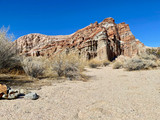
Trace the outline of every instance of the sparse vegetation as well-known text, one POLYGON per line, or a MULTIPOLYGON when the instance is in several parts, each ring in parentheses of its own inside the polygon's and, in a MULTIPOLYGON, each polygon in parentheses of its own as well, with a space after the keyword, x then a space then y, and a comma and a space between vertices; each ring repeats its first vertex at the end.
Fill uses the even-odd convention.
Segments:
POLYGON ((125 69, 130 71, 135 70, 139 70, 144 69, 145 66, 144 61, 138 58, 132 58, 128 60, 124 65, 124 67, 125 69))
POLYGON ((95 68, 109 65, 111 62, 110 61, 106 59, 107 60, 101 60, 93 59, 89 61, 88 62, 88 66, 91 68, 95 68))
POLYGON ((90 68, 96 68, 102 66, 102 62, 98 60, 94 59, 93 59, 91 60, 90 60, 88 64, 90 68))
POLYGON ((148 60, 150 59, 146 60, 141 58, 135 57, 136 58, 132 58, 127 61, 124 65, 124 68, 129 71, 138 70, 142 70, 147 69, 156 68, 157 66, 156 62, 152 60, 148 60))
POLYGON ((158 60, 157 63, 158 67, 160 67, 160 60, 158 60))
POLYGON ((160 47, 156 48, 150 48, 146 49, 147 54, 151 54, 156 56, 156 57, 160 58, 160 47))
POLYGON ((60 77, 64 76, 70 79, 70 80, 74 79, 78 79, 81 75, 82 70, 83 71, 85 64, 84 60, 77 55, 76 53, 71 53, 67 54, 68 55, 64 54, 58 55, 53 58, 52 59, 53 63, 52 66, 52 70, 57 73, 58 76, 60 77))
POLYGON ((123 67, 123 66, 122 62, 116 61, 113 65, 113 69, 119 69, 123 67))
POLYGON ((110 64, 110 61, 108 60, 103 60, 102 62, 103 66, 106 66, 110 64))
POLYGON ((18 56, 16 54, 16 46, 12 43, 11 42, 12 38, 13 40, 13 35, 8 35, 8 30, 10 29, 3 27, 0 30, 0 69, 8 69, 8 70, 16 68, 18 66, 20 66, 20 62, 18 56))
POLYGON ((40 58, 28 57, 26 59, 25 57, 22 61, 22 65, 24 70, 27 75, 33 78, 38 78, 40 76, 44 75, 44 69, 45 71, 44 64, 45 63, 41 62, 40 58))
MULTIPOLYGON (((33 78, 38 78, 39 76, 43 76, 49 73, 52 73, 53 77, 55 74, 53 73, 56 73, 58 77, 62 77, 63 76, 68 78, 72 80, 73 79, 79 79, 84 68, 87 62, 90 68, 95 68, 103 66, 106 66, 110 64, 110 61, 106 60, 100 61, 95 59, 89 60, 91 61, 86 62, 86 60, 82 59, 77 53, 73 53, 73 52, 67 54, 67 55, 62 53, 53 57, 54 58, 48 59, 47 58, 48 62, 45 62, 42 57, 36 57, 38 58, 31 57, 27 57, 27 58, 23 57, 20 59, 16 54, 16 46, 10 41, 13 39, 13 35, 9 35, 7 34, 8 30, 8 29, 4 28, 4 27, 0 29, 0 72, 2 72, 7 73, 8 71, 16 74, 20 71, 15 71, 18 70, 22 71, 19 73, 21 73, 25 72, 27 75, 32 77, 33 78)), ((113 65, 113 69, 119 69, 123 67, 127 70, 132 71, 130 70, 135 70, 148 69, 155 68, 160 65, 160 60, 157 59, 160 58, 160 49, 147 49, 146 53, 129 59, 124 57, 121 58, 122 62, 117 60, 113 65)))
POLYGON ((158 67, 160 63, 159 62, 158 58, 153 54, 144 53, 138 56, 135 56, 131 58, 126 58, 126 59, 122 57, 121 59, 117 59, 117 61, 113 64, 113 68, 116 69, 122 68, 122 67, 129 71, 137 70, 152 69, 158 67))
POLYGON ((139 57, 144 60, 150 60, 154 61, 158 59, 157 58, 155 55, 151 54, 144 53, 139 56, 139 57))

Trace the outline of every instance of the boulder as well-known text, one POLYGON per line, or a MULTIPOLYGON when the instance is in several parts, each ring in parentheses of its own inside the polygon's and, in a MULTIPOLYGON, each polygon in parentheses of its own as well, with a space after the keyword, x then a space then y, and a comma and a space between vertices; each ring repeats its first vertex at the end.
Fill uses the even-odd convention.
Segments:
POLYGON ((39 97, 36 93, 32 92, 27 94, 23 97, 26 99, 28 99, 35 100, 39 98, 39 97))

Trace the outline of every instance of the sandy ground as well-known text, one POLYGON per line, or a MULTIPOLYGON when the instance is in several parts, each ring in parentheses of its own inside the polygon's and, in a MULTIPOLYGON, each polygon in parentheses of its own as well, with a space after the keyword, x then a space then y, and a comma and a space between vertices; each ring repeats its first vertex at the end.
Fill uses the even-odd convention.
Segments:
POLYGON ((113 70, 111 66, 106 67, 98 69, 87 69, 86 74, 92 76, 90 81, 86 82, 76 81, 68 81, 61 83, 55 83, 51 86, 46 86, 39 90, 35 90, 41 97, 37 100, 26 100, 22 99, 10 100, 0 100, 0 120, 160 120, 160 70, 139 71, 133 72, 129 72, 122 70, 113 70))

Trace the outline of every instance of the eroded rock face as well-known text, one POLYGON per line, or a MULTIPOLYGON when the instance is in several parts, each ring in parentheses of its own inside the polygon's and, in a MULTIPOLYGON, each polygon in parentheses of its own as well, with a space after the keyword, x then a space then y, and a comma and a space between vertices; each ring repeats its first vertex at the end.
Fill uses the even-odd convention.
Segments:
POLYGON ((69 53, 67 52, 73 51, 77 52, 80 55, 88 59, 96 58, 100 60, 108 59, 111 60, 115 59, 117 56, 121 55, 128 56, 130 57, 143 51, 143 46, 144 46, 139 40, 135 39, 134 35, 132 34, 130 30, 129 25, 124 23, 116 24, 113 18, 106 18, 100 23, 96 22, 70 35, 62 36, 49 36, 38 34, 31 34, 23 36, 18 39, 14 42, 17 46, 17 52, 20 54, 24 54, 27 56, 50 56, 58 54, 62 52, 69 53))
POLYGON ((130 30, 129 25, 124 23, 125 22, 118 24, 117 25, 118 31, 120 38, 122 51, 121 52, 122 55, 131 57, 132 56, 138 54, 140 54, 145 51, 144 46, 143 42, 142 44, 138 39, 137 40, 130 30))

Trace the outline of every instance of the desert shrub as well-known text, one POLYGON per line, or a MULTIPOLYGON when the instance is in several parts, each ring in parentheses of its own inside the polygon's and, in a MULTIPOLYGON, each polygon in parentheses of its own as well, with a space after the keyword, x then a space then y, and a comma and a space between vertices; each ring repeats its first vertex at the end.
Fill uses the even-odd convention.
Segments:
POLYGON ((153 54, 144 53, 140 55, 140 58, 146 60, 153 60, 153 61, 157 60, 157 57, 153 54))
POLYGON ((58 56, 54 58, 53 67, 53 71, 55 71, 58 75, 60 77, 64 75, 65 64, 65 60, 66 59, 62 58, 62 56, 58 55, 60 56, 58 56))
POLYGON ((0 69, 8 69, 12 68, 10 69, 16 68, 16 66, 20 66, 20 62, 19 58, 16 54, 16 45, 11 42, 12 38, 13 40, 13 35, 8 35, 8 29, 7 29, 3 27, 0 30, 0 69))
POLYGON ((122 68, 123 65, 122 62, 116 61, 113 65, 113 69, 118 69, 122 68))
POLYGON ((149 54, 155 55, 156 57, 160 58, 160 47, 156 48, 150 48, 146 49, 146 53, 149 54))
POLYGON ((158 67, 157 63, 155 61, 147 60, 145 61, 144 62, 145 66, 144 69, 150 69, 158 67))
POLYGON ((110 64, 110 61, 108 60, 103 60, 102 62, 103 66, 106 66, 110 64))
POLYGON ((160 67, 160 60, 157 60, 157 66, 160 67))
POLYGON ((155 62, 151 60, 147 60, 141 59, 137 57, 133 58, 132 58, 127 61, 124 66, 125 69, 129 71, 138 70, 148 69, 157 67, 157 66, 156 62, 155 62))
POLYGON ((79 63, 78 63, 71 61, 66 61, 65 66, 64 73, 65 77, 68 77, 70 79, 74 79, 79 77, 80 75, 79 63))
POLYGON ((114 60, 122 63, 125 63, 129 58, 129 57, 122 55, 119 56, 114 60))
POLYGON ((102 66, 102 62, 98 60, 94 59, 93 59, 91 60, 90 60, 88 64, 90 68, 96 68, 102 66))
POLYGON ((75 53, 68 53, 70 54, 65 55, 67 54, 61 54, 57 55, 52 58, 53 63, 52 64, 52 70, 57 73, 58 77, 60 77, 64 76, 70 79, 70 80, 72 79, 76 79, 81 76, 81 72, 83 71, 85 64, 84 60, 81 58, 75 53))
POLYGON ((160 46, 157 51, 157 57, 160 58, 160 46))
POLYGON ((113 68, 116 69, 122 68, 122 67, 129 71, 138 70, 150 69, 158 67, 158 63, 159 64, 157 56, 156 56, 153 54, 151 54, 147 52, 143 53, 137 56, 135 56, 131 58, 123 56, 120 56, 118 57, 113 65, 113 68))
POLYGON ((143 60, 138 58, 132 58, 130 59, 126 62, 124 66, 126 70, 132 71, 133 70, 137 70, 144 69, 145 65, 143 60))
POLYGON ((88 66, 91 68, 95 68, 103 66, 106 66, 110 64, 110 61, 106 59, 107 60, 101 60, 93 59, 89 61, 88 62, 88 66))
POLYGON ((38 78, 39 76, 43 76, 45 68, 44 70, 44 63, 39 60, 39 58, 29 57, 25 58, 24 58, 20 61, 22 61, 22 65, 24 70, 27 75, 33 78, 38 78))

